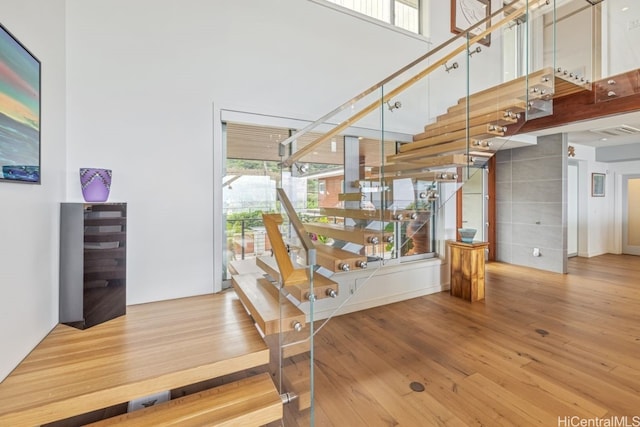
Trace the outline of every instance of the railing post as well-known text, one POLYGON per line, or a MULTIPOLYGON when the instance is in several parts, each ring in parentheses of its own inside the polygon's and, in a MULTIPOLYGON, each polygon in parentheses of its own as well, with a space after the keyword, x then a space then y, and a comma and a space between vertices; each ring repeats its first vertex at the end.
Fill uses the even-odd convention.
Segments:
POLYGON ((244 260, 245 258, 245 243, 246 245, 245 238, 245 221, 243 218, 241 221, 241 259, 244 260))

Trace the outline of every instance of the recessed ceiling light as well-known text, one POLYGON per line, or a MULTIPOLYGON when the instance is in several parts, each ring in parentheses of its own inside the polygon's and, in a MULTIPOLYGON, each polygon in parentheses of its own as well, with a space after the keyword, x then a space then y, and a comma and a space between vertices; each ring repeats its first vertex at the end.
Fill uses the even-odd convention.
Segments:
POLYGON ((601 138, 600 141, 607 141, 607 138, 601 138))
POLYGON ((630 9, 629 8, 628 6, 624 6, 621 10, 624 12, 630 9))

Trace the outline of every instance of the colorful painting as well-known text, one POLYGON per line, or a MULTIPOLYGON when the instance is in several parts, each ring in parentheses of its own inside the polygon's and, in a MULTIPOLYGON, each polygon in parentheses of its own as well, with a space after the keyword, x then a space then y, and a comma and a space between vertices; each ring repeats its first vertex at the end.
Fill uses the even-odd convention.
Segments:
POLYGON ((40 183, 40 62, 0 24, 0 181, 13 182, 40 183))

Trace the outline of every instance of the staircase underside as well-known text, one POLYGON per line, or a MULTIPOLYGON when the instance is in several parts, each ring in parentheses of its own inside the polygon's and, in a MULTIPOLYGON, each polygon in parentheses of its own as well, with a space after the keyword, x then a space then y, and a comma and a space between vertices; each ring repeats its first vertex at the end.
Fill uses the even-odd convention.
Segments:
POLYGON ((537 108, 544 108, 538 112, 544 114, 545 103, 557 98, 583 92, 589 92, 590 84, 580 81, 572 80, 560 69, 545 68, 530 74, 472 94, 458 100, 457 104, 449 108, 446 113, 437 117, 436 121, 425 126, 424 132, 414 135, 412 142, 400 146, 399 153, 387 156, 387 162, 383 168, 374 168, 371 176, 383 176, 387 180, 400 177, 418 177, 427 171, 472 165, 478 162, 481 164, 494 154, 497 146, 491 141, 495 138, 504 137, 515 134, 525 123, 525 113, 538 114, 537 108))
POLYGON ((40 425, 115 405, 162 391, 171 390, 269 363, 269 351, 234 292, 217 294, 129 306, 126 315, 85 330, 80 330, 61 324, 57 325, 43 340, 0 385, 0 426, 40 425))

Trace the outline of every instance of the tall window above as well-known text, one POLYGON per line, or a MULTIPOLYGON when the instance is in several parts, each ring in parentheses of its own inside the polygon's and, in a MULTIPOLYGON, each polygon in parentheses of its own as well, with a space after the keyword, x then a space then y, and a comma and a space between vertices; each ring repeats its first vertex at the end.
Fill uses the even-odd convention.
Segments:
POLYGON ((417 34, 420 33, 420 0, 325 0, 330 2, 393 25, 399 27, 417 34))

